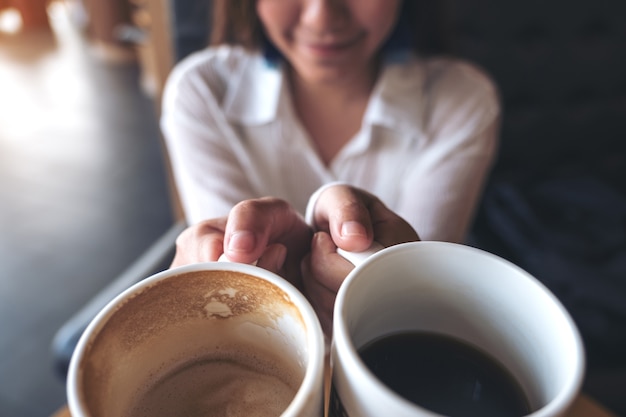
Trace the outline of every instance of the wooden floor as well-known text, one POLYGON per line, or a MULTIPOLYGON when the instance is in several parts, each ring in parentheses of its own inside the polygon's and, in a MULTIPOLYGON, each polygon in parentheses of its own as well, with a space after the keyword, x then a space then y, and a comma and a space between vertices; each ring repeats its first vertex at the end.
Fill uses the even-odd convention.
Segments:
POLYGON ((13 16, 0 20, 10 31, 0 33, 0 416, 33 417, 49 416, 65 402, 65 382, 55 374, 50 347, 52 337, 61 324, 111 280, 170 226, 172 219, 167 190, 154 103, 139 88, 139 71, 135 62, 111 62, 98 57, 79 29, 72 24, 66 4, 54 3, 51 10, 53 29, 12 33, 13 16))

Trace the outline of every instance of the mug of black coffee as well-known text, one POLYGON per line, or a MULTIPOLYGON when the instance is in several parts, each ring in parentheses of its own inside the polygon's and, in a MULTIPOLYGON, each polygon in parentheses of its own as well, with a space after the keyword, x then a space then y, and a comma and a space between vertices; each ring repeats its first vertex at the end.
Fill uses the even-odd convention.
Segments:
POLYGON ((562 305, 549 290, 529 274, 511 263, 492 254, 464 245, 440 242, 412 242, 391 247, 366 255, 343 254, 357 266, 345 280, 336 299, 331 357, 333 375, 329 417, 411 417, 440 416, 555 417, 564 415, 579 392, 584 372, 584 351, 580 335, 572 319, 562 305))

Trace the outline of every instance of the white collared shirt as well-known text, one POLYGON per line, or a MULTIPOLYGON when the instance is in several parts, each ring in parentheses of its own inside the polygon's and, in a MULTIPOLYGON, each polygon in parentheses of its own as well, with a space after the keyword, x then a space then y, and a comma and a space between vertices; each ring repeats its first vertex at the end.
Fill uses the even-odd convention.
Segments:
POLYGON ((268 196, 283 198, 304 214, 309 197, 320 187, 329 182, 340 181, 365 189, 379 197, 385 204, 412 224, 423 240, 462 241, 481 192, 483 183, 495 155, 500 108, 496 88, 488 77, 474 66, 461 61, 441 58, 422 61, 415 57, 403 63, 389 63, 382 70, 367 107, 360 131, 342 148, 329 165, 325 165, 292 108, 289 87, 282 69, 269 66, 260 55, 249 53, 240 48, 224 46, 201 51, 187 58, 177 66, 169 78, 164 95, 161 124, 180 197, 189 223, 226 215, 235 204, 246 199, 268 196))

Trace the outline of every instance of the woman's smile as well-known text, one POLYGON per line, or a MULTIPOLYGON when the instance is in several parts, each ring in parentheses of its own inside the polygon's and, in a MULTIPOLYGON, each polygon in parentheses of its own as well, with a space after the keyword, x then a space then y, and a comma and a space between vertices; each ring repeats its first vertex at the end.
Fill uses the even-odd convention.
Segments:
POLYGON ((272 43, 277 47, 288 62, 302 78, 312 82, 337 81, 346 76, 353 76, 362 72, 370 73, 375 64, 377 53, 395 25, 400 4, 400 0, 347 0, 339 1, 317 0, 294 0, 287 2, 275 0, 258 0, 256 4, 258 14, 266 34, 272 43))
POLYGON ((359 46, 366 37, 365 33, 360 34, 355 36, 338 39, 313 40, 305 39, 295 41, 301 48, 313 58, 322 59, 320 60, 336 59, 348 54, 359 46))

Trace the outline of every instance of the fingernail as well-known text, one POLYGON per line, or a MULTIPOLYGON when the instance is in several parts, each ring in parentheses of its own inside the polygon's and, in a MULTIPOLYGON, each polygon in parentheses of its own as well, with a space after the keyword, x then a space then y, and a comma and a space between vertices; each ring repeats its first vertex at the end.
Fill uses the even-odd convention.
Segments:
POLYGON ((232 252, 249 252, 253 250, 255 246, 256 241, 255 236, 252 232, 246 231, 236 231, 230 235, 230 238, 228 244, 228 250, 232 252))
POLYGON ((367 234, 366 230, 364 226, 358 222, 354 221, 343 222, 341 229, 341 235, 345 237, 356 236, 366 236, 367 234))

